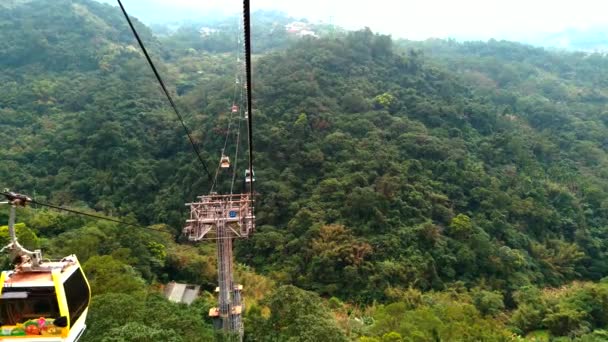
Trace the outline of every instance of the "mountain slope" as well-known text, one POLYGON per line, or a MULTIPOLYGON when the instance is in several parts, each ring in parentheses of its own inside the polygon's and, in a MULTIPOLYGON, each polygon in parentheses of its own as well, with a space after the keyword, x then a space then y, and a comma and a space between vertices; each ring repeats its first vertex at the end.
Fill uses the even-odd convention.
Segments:
MULTIPOLYGON (((560 286, 578 280, 597 281, 607 276, 608 195, 606 141, 608 119, 606 69, 608 58, 598 54, 556 53, 511 42, 457 43, 452 41, 394 42, 388 37, 365 30, 317 39, 303 39, 254 58, 254 145, 258 199, 256 235, 237 244, 237 259, 280 284, 293 284, 327 297, 348 324, 348 309, 339 300, 360 304, 400 301, 393 306, 373 308, 379 323, 395 312, 410 323, 423 310, 429 322, 447 322, 443 328, 427 328, 423 336, 473 336, 479 339, 504 337, 507 319, 521 334, 536 329, 552 329, 553 335, 568 334, 559 328, 561 305, 533 286, 560 286), (459 324, 470 329, 460 335, 449 335, 451 327, 459 324), (525 321, 530 307, 537 311, 538 321, 525 321), (543 299, 541 311, 531 299, 543 299), (494 317, 518 309, 506 319, 494 317), (470 318, 485 327, 480 332, 470 318), (496 335, 467 335, 473 331, 496 335), (455 308, 452 317, 443 307, 455 308)), ((14 7, 0 34, 22 37, 1 44, 0 135, 5 144, 0 151, 0 179, 3 185, 37 195, 54 203, 84 206, 144 223, 169 223, 177 234, 184 221, 184 204, 210 188, 182 132, 114 8, 84 1, 56 1, 50 8, 38 0, 14 7), (43 45, 55 36, 66 45, 43 45)), ((234 55, 185 48, 184 38, 177 33, 162 40, 175 40, 175 50, 160 50, 154 37, 147 37, 172 89, 207 163, 214 166, 221 150, 234 88, 234 55)), ((89 259, 103 253, 127 262, 148 279, 175 279, 210 285, 213 272, 213 251, 208 247, 193 249, 168 243, 162 247, 128 239, 128 249, 146 251, 146 262, 121 254, 118 239, 91 252, 79 245, 80 240, 94 245, 103 236, 96 226, 39 231, 62 250, 80 247, 89 259), (66 231, 58 241, 51 231, 66 231)), ((602 328, 601 309, 577 308, 580 327, 602 328)), ((394 330, 406 334, 413 327, 369 324, 354 335, 382 336, 394 330)), ((561 288, 560 296, 575 303, 575 293, 604 292, 602 284, 573 285, 561 288)), ((284 323, 279 316, 264 316, 257 307, 248 318, 260 320, 260 337, 284 323)), ((318 302, 299 292, 294 301, 318 302)), ((267 306, 280 305, 282 291, 267 306)), ((229 187, 225 178, 218 185, 220 191, 229 187)))
MULTIPOLYGON (((339 38, 301 41, 288 50, 263 56, 256 62, 256 149, 261 183, 260 230, 245 249, 277 234, 289 250, 257 249, 256 258, 245 258, 262 269, 283 271, 291 282, 330 295, 382 299, 385 288, 415 284, 423 288, 440 288, 457 279, 471 285, 483 281, 506 291, 530 283, 558 284, 581 275, 595 279, 604 275, 602 246, 591 258, 588 241, 595 241, 606 221, 601 208, 606 191, 602 181, 605 157, 600 138, 605 127, 597 111, 602 109, 602 83, 566 73, 604 60, 588 60, 582 55, 559 55, 506 43, 455 46, 444 53, 476 57, 430 60, 414 50, 402 55, 395 51, 390 38, 362 30, 339 38), (334 253, 322 258, 315 253, 316 243, 334 243, 337 238, 344 244, 334 253), (589 190, 596 193, 592 201, 587 196, 589 190), (523 54, 528 60, 512 61, 523 54), (327 269, 335 269, 335 274, 326 276, 327 269), (553 253, 565 260, 551 260, 553 253), (559 60, 557 67, 545 62, 559 60), (593 131, 575 132, 593 126, 593 131)), ((17 133, 25 137, 4 152, 3 178, 16 186, 41 192, 62 203, 80 200, 108 213, 135 214, 141 221, 180 224, 180 205, 205 187, 178 126, 169 115, 138 53, 125 51, 107 67, 101 62, 92 64, 68 78, 60 74, 38 77, 28 72, 4 76, 22 86, 4 108, 4 136, 17 133), (16 167, 29 171, 16 178, 16 167)), ((210 156, 218 152, 225 118, 220 115, 229 98, 229 69, 209 70, 205 84, 182 72, 200 64, 205 53, 181 52, 169 79, 189 78, 193 84, 182 89, 180 101, 192 116, 195 135, 210 156)), ((119 17, 114 12, 106 22, 91 14, 111 7, 87 2, 70 6, 72 16, 84 16, 80 22, 107 44, 89 46, 93 60, 103 60, 108 43, 129 48, 110 23, 119 17)), ((23 68, 32 70, 39 62, 23 60, 23 68)), ((78 39, 86 45, 91 36, 85 31, 78 39)))
MULTIPOLYGON (((470 64, 467 71, 449 72, 436 64, 459 67, 449 60, 433 62, 412 51, 407 57, 394 54, 381 36, 359 31, 341 40, 310 41, 259 62, 258 68, 258 149, 266 169, 261 171, 260 191, 270 195, 262 200, 261 221, 287 231, 265 226, 245 250, 265 245, 264 240, 272 237, 274 242, 267 250, 268 255, 251 259, 259 267, 268 267, 268 260, 275 260, 299 285, 332 295, 382 296, 384 289, 415 284, 424 288, 442 288, 446 282, 459 280, 472 285, 480 281, 508 291, 531 283, 553 285, 582 275, 598 279, 606 274, 603 261, 606 248, 601 238, 606 219, 601 208, 607 190, 603 182, 605 153, 601 146, 606 128, 598 112, 604 105, 587 99, 584 92, 602 92, 589 82, 578 85, 581 94, 556 104, 544 99, 545 90, 530 77, 512 85, 515 90, 498 88, 491 94, 477 80, 470 64), (593 129, 593 136, 572 136, 585 127, 593 129), (528 97, 519 92, 525 81, 528 97), (514 98, 516 102, 506 104, 502 98, 514 98)), ((577 60, 584 61, 584 56, 541 53, 539 59, 577 60)), ((546 77, 554 87, 567 87, 570 82, 558 73, 546 77)), ((482 46, 488 55, 497 56, 510 45, 482 46)), ((483 68, 484 60, 471 57, 465 61, 483 68)), ((512 66, 515 72, 528 71, 530 63, 512 66)), ((492 83, 496 75, 483 75, 492 83)), ((508 67, 494 62, 493 66, 499 69, 508 67)))

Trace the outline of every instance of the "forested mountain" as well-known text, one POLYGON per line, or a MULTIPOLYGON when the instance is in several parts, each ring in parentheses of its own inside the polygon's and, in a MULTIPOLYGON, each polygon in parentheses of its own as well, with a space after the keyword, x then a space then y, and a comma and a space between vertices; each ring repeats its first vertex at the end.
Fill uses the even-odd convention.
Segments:
MULTIPOLYGON (((524 339, 602 341, 608 337, 608 260, 608 144, 608 58, 600 54, 556 53, 512 42, 399 41, 365 30, 294 40, 280 33, 259 36, 254 58, 254 138, 258 204, 256 210, 258 230, 250 239, 236 242, 239 281, 245 285, 247 341, 515 341, 524 339)), ((21 240, 29 247, 41 246, 50 257, 77 253, 92 283, 94 297, 85 341, 161 340, 166 341, 205 341, 213 338, 207 315, 216 281, 214 245, 184 245, 178 236, 186 216, 185 203, 208 191, 210 185, 116 7, 87 0, 7 2, 0 15, 0 186, 31 194, 41 200, 111 215, 163 230, 165 234, 33 208, 19 211, 21 240), (158 287, 171 280, 200 284, 209 292, 191 306, 172 304, 159 295, 158 287)), ((225 31, 203 36, 191 27, 158 38, 140 22, 136 25, 173 92, 207 164, 217 164, 233 94, 236 39, 225 31)), ((6 241, 6 227, 1 227, 0 242, 6 241)))

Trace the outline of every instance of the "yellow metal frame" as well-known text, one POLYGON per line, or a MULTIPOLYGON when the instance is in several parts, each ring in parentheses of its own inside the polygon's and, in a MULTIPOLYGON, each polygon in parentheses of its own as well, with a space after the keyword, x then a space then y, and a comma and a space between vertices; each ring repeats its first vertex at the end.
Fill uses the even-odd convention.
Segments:
MULTIPOLYGON (((89 299, 88 303, 87 308, 90 306, 92 294, 91 296, 91 288, 88 279, 85 274, 83 269, 79 262, 77 263, 78 269, 78 271, 80 271, 87 286, 89 295, 89 299)), ((0 293, 1 295, 1 291, 0 293)))
POLYGON ((59 270, 53 270, 51 274, 54 285, 60 312, 60 316, 65 316, 68 323, 67 327, 62 328, 62 337, 64 338, 68 337, 70 328, 71 327, 70 316, 69 310, 67 304, 67 300, 65 292, 61 278, 61 274, 59 270))
POLYGON ((2 273, 0 275, 0 295, 2 295, 2 293, 4 286, 5 280, 6 282, 7 273, 6 271, 2 271, 2 273))

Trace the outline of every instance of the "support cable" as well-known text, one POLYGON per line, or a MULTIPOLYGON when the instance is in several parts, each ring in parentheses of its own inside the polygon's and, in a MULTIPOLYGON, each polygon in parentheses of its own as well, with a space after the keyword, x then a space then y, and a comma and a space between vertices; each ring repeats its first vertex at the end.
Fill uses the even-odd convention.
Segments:
POLYGON ((252 122, 253 110, 252 106, 251 69, 251 40, 250 7, 250 0, 244 0, 243 2, 244 12, 244 30, 246 69, 246 84, 247 100, 248 122, 248 134, 249 156, 249 165, 250 189, 252 208, 254 203, 253 160, 253 137, 252 122))
MULTIPOLYGON (((243 118, 243 106, 239 106, 238 115, 238 125, 236 137, 235 148, 235 155, 233 172, 230 190, 230 194, 233 194, 236 178, 238 166, 238 161, 239 151, 241 136, 240 137, 243 118)), ((240 62, 241 45, 240 36, 240 32, 242 21, 239 20, 239 23, 237 33, 237 82, 243 79, 239 77, 242 76, 241 72, 243 71, 240 62)), ((244 86, 240 86, 239 105, 243 105, 244 91, 244 86)), ((235 100, 236 102, 236 95, 235 100)))
MULTIPOLYGON (((233 127, 235 118, 238 122, 238 126, 236 130, 235 153, 233 161, 233 174, 231 179, 230 194, 234 193, 233 192, 238 162, 238 154, 241 125, 243 109, 243 90, 244 86, 241 85, 242 79, 242 69, 240 56, 242 52, 242 47, 240 38, 242 21, 237 19, 237 27, 235 40, 236 44, 235 54, 236 58, 235 81, 231 108, 228 117, 228 123, 225 135, 225 139, 221 153, 222 158, 226 155, 226 151, 233 127), (235 107, 238 108, 235 112, 235 107)), ((221 159, 216 169, 213 181, 209 193, 212 194, 219 180, 222 161, 221 159)))
POLYGON ((214 181, 205 162, 202 157, 199 149, 192 138, 191 133, 185 124, 183 118, 178 109, 174 101, 166 87, 161 77, 149 55, 146 49, 122 3, 121 0, 117 0, 120 7, 130 27, 132 32, 144 54, 147 61, 155 75, 162 89, 179 120, 185 132, 189 139, 190 143, 202 166, 208 177, 209 181, 214 181))
MULTIPOLYGON (((125 225, 141 229, 151 230, 157 232, 169 234, 173 237, 173 234, 169 232, 148 227, 111 218, 104 216, 88 213, 68 208, 46 203, 41 202, 24 196, 17 199, 27 202, 22 204, 30 203, 38 205, 44 207, 46 207, 79 215, 108 221, 125 225)), ((11 202, 14 197, 15 199, 15 194, 10 192, 0 192, 0 195, 6 196, 11 202)))
MULTIPOLYGON (((238 161, 239 150, 241 137, 240 136, 241 131, 242 111, 240 108, 238 118, 239 118, 238 125, 237 133, 236 137, 235 156, 234 164, 233 173, 230 190, 230 194, 232 195, 234 190, 234 183, 235 185, 237 171, 238 161)), ((243 93, 242 88, 241 91, 241 102, 242 104, 243 93)))

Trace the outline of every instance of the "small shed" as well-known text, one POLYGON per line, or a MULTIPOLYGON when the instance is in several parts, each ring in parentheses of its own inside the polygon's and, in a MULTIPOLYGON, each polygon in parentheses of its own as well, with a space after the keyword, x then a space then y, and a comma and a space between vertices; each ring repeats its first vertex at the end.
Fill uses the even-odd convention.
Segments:
POLYGON ((191 304, 199 296, 200 290, 200 285, 195 285, 173 282, 169 282, 165 287, 164 293, 166 298, 171 301, 180 303, 191 304))

